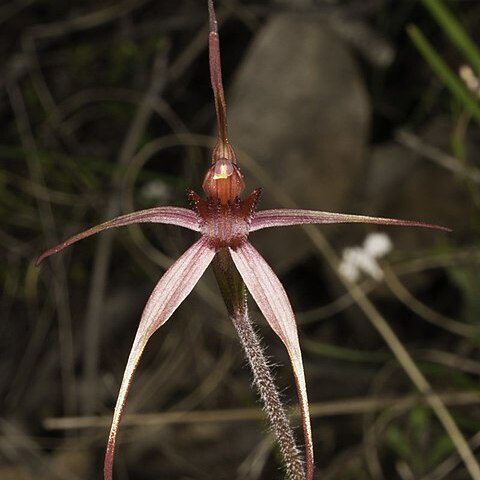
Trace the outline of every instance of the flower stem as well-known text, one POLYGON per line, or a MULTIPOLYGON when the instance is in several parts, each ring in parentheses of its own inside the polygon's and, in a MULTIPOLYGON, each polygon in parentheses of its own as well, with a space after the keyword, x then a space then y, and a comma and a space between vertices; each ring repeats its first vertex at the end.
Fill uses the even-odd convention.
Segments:
POLYGON ((274 434, 277 439, 284 462, 288 478, 292 480, 305 480, 305 471, 300 451, 297 447, 291 427, 267 362, 260 340, 251 323, 245 306, 231 318, 239 337, 252 371, 255 385, 263 402, 265 411, 270 422, 274 434))
POLYGON ((220 250, 213 262, 214 272, 216 277, 231 319, 238 334, 253 374, 254 383, 263 402, 265 410, 273 432, 278 442, 285 466, 287 477, 291 480, 305 480, 305 470, 300 451, 296 444, 292 429, 273 379, 272 375, 259 338, 252 325, 249 318, 246 297, 246 290, 243 281, 237 271, 227 250, 220 250))

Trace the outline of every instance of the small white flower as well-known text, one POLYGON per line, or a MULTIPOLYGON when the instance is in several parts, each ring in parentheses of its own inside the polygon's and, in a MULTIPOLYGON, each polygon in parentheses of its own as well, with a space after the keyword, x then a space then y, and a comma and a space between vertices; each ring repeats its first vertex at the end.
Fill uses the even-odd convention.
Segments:
POLYGON ((351 252, 352 248, 346 248, 343 253, 342 260, 338 268, 341 275, 342 275, 352 282, 356 282, 360 277, 360 272, 357 263, 354 259, 351 252))
POLYGON ((468 65, 462 65, 459 70, 459 75, 462 79, 469 90, 478 95, 480 95, 480 80, 478 76, 476 76, 472 68, 468 65))
POLYGON ((393 248, 392 242, 388 235, 382 232, 375 232, 367 235, 363 244, 363 247, 366 253, 375 258, 381 258, 391 252, 393 248))
POLYGON ((342 260, 339 266, 339 272, 348 279, 353 282, 358 281, 362 273, 378 281, 383 280, 383 272, 377 260, 392 251, 393 245, 389 237, 383 233, 372 233, 367 236, 362 246, 350 247, 344 249, 342 256, 342 260))

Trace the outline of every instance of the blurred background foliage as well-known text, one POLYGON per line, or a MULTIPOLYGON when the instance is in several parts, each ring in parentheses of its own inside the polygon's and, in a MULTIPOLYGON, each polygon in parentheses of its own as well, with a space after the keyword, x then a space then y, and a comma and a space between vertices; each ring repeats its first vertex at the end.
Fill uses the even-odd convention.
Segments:
MULTIPOLYGON (((397 229, 387 230, 395 249, 381 261, 383 279, 363 277, 354 284, 342 281, 336 268, 344 247, 360 244, 373 227, 329 226, 308 232, 296 228, 251 238, 278 271, 298 315, 310 397, 319 479, 480 479, 476 458, 480 450, 479 329, 480 300, 479 239, 480 5, 477 1, 403 0, 226 0, 217 2, 232 144, 237 145, 249 188, 264 186, 264 204, 397 216, 449 225, 453 234, 397 229), (412 380, 417 370, 428 383, 412 380), (446 427, 449 417, 459 429, 446 427)), ((215 123, 208 73, 206 1, 157 1, 145 0, 62 2, 47 0, 4 0, 0 5, 0 122, 1 309, 0 362, 0 479, 100 479, 106 434, 122 374, 142 308, 158 277, 195 237, 191 233, 164 226, 132 227, 83 242, 36 269, 37 254, 69 235, 119 213, 164 204, 186 206, 185 188, 200 190, 215 123)), ((277 453, 265 426, 243 358, 210 273, 147 348, 129 399, 116 464, 117 479, 282 479, 277 453)), ((287 403, 295 404, 293 381, 285 351, 253 309, 287 403)))

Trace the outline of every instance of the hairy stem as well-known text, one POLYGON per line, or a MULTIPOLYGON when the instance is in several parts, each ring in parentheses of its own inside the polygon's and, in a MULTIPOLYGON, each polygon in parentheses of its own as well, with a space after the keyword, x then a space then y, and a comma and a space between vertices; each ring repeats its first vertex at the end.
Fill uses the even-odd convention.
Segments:
POLYGON ((219 251, 213 262, 214 271, 227 307, 231 319, 235 327, 253 374, 254 383, 262 400, 269 421, 273 432, 278 442, 288 478, 292 480, 305 480, 305 470, 300 451, 297 447, 291 426, 282 403, 261 344, 260 339, 249 320, 245 287, 227 251, 219 251))
POLYGON ((296 445, 293 433, 271 373, 260 340, 249 319, 246 307, 240 310, 231 318, 239 337, 252 371, 255 385, 263 402, 265 411, 270 422, 274 434, 277 439, 285 465, 288 477, 292 480, 305 480, 305 471, 300 452, 296 445))

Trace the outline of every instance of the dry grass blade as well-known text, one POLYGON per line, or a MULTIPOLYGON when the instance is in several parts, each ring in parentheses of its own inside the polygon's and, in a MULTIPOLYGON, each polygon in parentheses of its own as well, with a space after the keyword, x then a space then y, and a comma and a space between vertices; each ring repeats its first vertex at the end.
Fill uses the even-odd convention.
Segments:
MULTIPOLYGON (((176 424, 203 423, 213 423, 257 421, 263 418, 264 414, 260 408, 247 408, 243 409, 209 410, 184 410, 146 414, 127 414, 121 421, 126 426, 148 426, 155 427, 176 424)), ((311 402, 310 408, 312 418, 348 415, 358 415, 368 412, 380 412, 384 410, 392 410, 398 412, 405 412, 418 405, 427 405, 427 398, 416 395, 409 395, 405 396, 339 399, 326 402, 311 402)), ((77 417, 46 418, 43 424, 46 429, 53 430, 85 429, 92 428, 106 429, 110 424, 111 416, 84 416, 77 417)), ((439 392, 438 395, 445 404, 451 406, 474 405, 480 401, 480 394, 473 392, 443 393, 439 392)), ((295 408, 289 410, 289 415, 299 417, 299 410, 295 408)))

